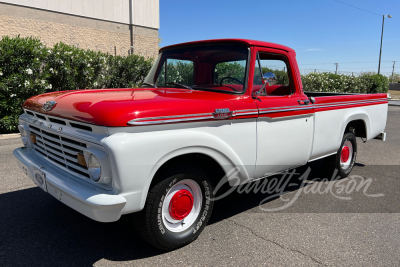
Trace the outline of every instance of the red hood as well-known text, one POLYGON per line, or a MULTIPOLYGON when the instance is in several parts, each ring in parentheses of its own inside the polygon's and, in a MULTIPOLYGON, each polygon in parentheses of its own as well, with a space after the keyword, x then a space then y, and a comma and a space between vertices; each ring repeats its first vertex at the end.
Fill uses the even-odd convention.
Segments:
POLYGON ((233 107, 229 99, 237 98, 238 96, 221 93, 181 89, 161 88, 150 89, 141 88, 139 89, 112 89, 68 91, 49 93, 32 97, 25 102, 23 108, 46 114, 97 125, 108 126, 128 126, 127 122, 134 119, 152 117, 205 113, 212 113, 216 109, 228 108, 232 111, 233 107), (45 111, 41 108, 45 102, 55 100, 57 103, 51 111, 45 111))

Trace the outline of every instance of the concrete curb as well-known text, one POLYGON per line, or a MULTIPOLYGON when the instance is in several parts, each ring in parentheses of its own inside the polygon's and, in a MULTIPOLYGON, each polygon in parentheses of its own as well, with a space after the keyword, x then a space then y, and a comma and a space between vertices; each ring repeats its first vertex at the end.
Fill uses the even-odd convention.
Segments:
POLYGON ((5 139, 19 138, 20 137, 20 133, 15 133, 11 134, 4 134, 0 135, 0 140, 5 139))
POLYGON ((396 106, 400 107, 400 100, 389 100, 388 103, 389 106, 396 106))

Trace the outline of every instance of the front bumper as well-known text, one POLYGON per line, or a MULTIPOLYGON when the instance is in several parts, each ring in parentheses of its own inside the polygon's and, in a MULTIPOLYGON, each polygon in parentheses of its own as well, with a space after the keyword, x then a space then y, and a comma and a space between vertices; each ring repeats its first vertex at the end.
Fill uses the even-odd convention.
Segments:
POLYGON ((25 174, 36 183, 34 175, 39 172, 44 174, 46 186, 43 189, 66 205, 88 217, 99 222, 111 222, 116 221, 120 218, 123 209, 126 203, 126 199, 122 196, 109 194, 110 192, 74 178, 37 156, 31 148, 24 147, 15 149, 13 153, 18 160, 18 165, 25 174))

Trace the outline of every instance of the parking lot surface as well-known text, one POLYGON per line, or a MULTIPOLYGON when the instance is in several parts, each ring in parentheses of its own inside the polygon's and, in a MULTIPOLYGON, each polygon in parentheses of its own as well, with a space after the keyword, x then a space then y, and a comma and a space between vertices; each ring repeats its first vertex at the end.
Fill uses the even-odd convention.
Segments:
MULTIPOLYGON (((22 145, 19 138, 0 140, 0 266, 146 266, 184 265, 193 266, 263 265, 276 266, 400 266, 400 107, 389 107, 386 142, 374 140, 364 143, 358 138, 358 152, 356 165, 349 179, 342 181, 342 187, 336 185, 329 190, 324 190, 332 181, 324 183, 317 174, 311 174, 305 185, 289 187, 281 197, 274 197, 264 201, 269 195, 253 192, 240 194, 236 191, 227 197, 216 202, 212 217, 204 231, 194 243, 171 252, 158 251, 141 240, 133 227, 131 216, 123 216, 119 221, 112 223, 101 223, 91 220, 71 209, 37 187, 17 167, 11 151, 22 145), (361 184, 359 190, 351 190, 350 180, 354 180, 358 188, 361 178, 370 183, 361 184), (278 209, 295 200, 284 209, 278 209)), ((320 168, 322 163, 318 162, 309 165, 313 170, 320 168)))

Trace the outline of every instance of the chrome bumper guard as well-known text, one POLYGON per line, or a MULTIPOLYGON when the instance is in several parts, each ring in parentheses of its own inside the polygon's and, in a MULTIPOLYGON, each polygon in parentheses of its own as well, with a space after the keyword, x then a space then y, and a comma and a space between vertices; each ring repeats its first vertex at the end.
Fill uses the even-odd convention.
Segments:
POLYGON ((386 141, 386 133, 385 132, 381 132, 379 135, 374 138, 375 139, 383 141, 386 141))

